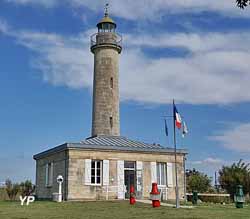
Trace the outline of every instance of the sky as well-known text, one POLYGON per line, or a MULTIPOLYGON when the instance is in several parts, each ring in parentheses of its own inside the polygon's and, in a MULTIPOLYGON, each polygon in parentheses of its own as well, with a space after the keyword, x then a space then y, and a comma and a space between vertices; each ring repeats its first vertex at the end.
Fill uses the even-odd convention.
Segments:
MULTIPOLYGON (((169 137, 164 136, 164 116, 172 115, 172 100, 175 99, 178 110, 186 122, 189 132, 185 139, 177 130, 177 148, 187 148, 189 153, 187 157, 187 168, 195 168, 211 176, 224 165, 229 165, 242 159, 248 163, 250 152, 250 94, 249 90, 250 80, 250 9, 241 10, 236 7, 234 0, 211 0, 207 1, 193 0, 180 1, 172 0, 167 1, 161 0, 110 0, 109 13, 117 24, 117 32, 123 36, 123 50, 120 56, 120 105, 121 135, 132 139, 150 143, 158 143, 173 148, 173 130, 171 118, 168 118, 169 137)), ((32 155, 66 142, 78 142, 90 136, 92 104, 93 56, 90 51, 90 36, 96 32, 96 25, 103 16, 105 0, 0 0, 0 114, 0 183, 7 178, 17 181, 31 179, 34 183, 35 175, 35 162, 32 155)))

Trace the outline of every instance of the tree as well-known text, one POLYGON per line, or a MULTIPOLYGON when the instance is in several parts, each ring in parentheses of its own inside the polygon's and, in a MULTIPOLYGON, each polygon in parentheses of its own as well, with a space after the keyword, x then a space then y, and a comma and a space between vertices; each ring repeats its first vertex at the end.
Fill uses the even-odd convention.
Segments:
POLYGON ((210 178, 205 174, 198 171, 194 169, 192 170, 187 170, 186 174, 187 190, 189 192, 191 192, 195 190, 201 193, 206 192, 211 188, 211 178, 210 178))
POLYGON ((31 181, 29 180, 24 181, 26 182, 21 182, 20 185, 20 191, 22 196, 27 196, 31 195, 34 191, 35 188, 34 187, 31 181))
POLYGON ((8 196, 10 200, 15 200, 16 196, 19 191, 20 187, 18 183, 14 183, 14 185, 10 179, 7 179, 5 183, 6 187, 6 191, 8 196))
POLYGON ((237 6, 242 9, 243 9, 249 5, 250 4, 250 0, 236 0, 237 6))
POLYGON ((234 194, 236 190, 236 186, 238 185, 242 185, 244 194, 249 194, 250 188, 250 179, 249 168, 249 164, 244 163, 241 159, 238 163, 234 163, 230 166, 223 166, 221 170, 219 172, 219 180, 221 187, 227 191, 233 199, 234 194))

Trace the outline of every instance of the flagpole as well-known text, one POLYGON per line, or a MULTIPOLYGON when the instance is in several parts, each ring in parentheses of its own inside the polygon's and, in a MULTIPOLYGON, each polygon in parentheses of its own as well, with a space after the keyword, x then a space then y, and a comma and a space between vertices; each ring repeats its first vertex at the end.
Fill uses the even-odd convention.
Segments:
POLYGON ((174 133, 173 131, 174 137, 174 146, 175 162, 175 175, 176 185, 175 189, 176 197, 176 208, 179 208, 180 207, 179 198, 178 180, 177 172, 178 174, 177 167, 177 156, 176 141, 176 127, 175 120, 176 122, 175 107, 174 109, 175 103, 173 98, 173 127, 174 133))

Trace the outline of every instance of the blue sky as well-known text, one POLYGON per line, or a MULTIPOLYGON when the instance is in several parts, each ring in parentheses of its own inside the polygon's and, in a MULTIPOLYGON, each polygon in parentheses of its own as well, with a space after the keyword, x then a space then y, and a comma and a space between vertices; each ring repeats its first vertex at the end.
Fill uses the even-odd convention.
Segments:
MULTIPOLYGON (((189 135, 183 140, 178 133, 178 147, 184 147, 189 150, 188 161, 188 168, 196 168, 211 175, 223 165, 228 165, 242 158, 249 162, 250 148, 250 94, 249 90, 250 78, 249 66, 250 54, 250 13, 249 8, 243 11, 235 7, 234 1, 223 0, 197 1, 199 0, 179 1, 170 0, 166 1, 156 0, 132 1, 110 1, 110 14, 119 26, 117 30, 123 37, 123 50, 120 59, 121 131, 123 136, 150 143, 159 143, 172 147, 172 121, 168 121, 171 136, 165 138, 163 116, 171 114, 171 101, 175 97, 179 112, 185 117, 189 130, 189 135)), ((105 1, 75 0, 0 0, 0 49, 1 53, 0 72, 0 105, 0 145, 2 153, 0 155, 0 182, 8 177, 17 182, 28 178, 34 180, 35 172, 35 163, 31 157, 35 154, 64 142, 77 142, 90 136, 91 122, 93 57, 89 49, 89 36, 96 32, 95 24, 102 18, 105 1)))

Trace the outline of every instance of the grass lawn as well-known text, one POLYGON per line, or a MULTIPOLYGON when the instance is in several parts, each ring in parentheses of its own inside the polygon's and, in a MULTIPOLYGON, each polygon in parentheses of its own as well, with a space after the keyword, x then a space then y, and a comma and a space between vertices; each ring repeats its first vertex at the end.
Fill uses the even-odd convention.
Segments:
POLYGON ((219 204, 199 206, 193 209, 177 209, 166 207, 162 207, 154 209, 149 205, 137 203, 135 206, 130 206, 128 201, 100 202, 102 201, 94 202, 73 202, 59 203, 44 201, 37 201, 29 206, 20 206, 20 202, 0 201, 0 219, 98 219, 106 218, 110 219, 114 218, 119 219, 127 218, 162 219, 190 218, 200 218, 205 219, 209 218, 214 219, 235 219, 250 218, 250 206, 247 206, 243 209, 236 209, 233 204, 224 206, 219 204))

